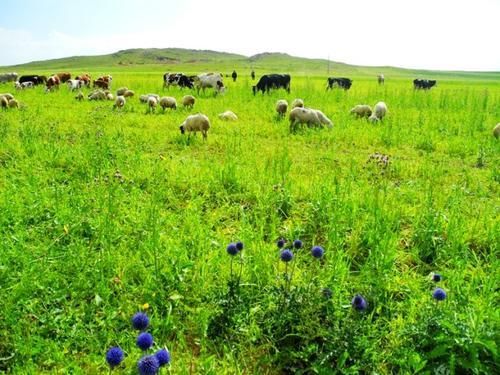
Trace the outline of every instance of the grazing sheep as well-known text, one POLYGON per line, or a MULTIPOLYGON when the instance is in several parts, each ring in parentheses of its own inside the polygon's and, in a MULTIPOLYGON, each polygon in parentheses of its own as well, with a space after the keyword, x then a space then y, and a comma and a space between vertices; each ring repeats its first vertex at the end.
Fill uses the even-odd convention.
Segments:
POLYGON ((8 93, 3 93, 5 94, 0 94, 0 97, 4 97, 8 100, 14 99, 14 96, 12 94, 8 93))
POLYGON ((150 94, 141 95, 139 99, 141 103, 148 103, 148 99, 151 97, 154 97, 158 103, 160 99, 159 95, 155 94, 148 93, 150 94))
POLYGON ((333 127, 333 123, 332 122, 324 113, 319 110, 315 109, 311 109, 309 110, 315 111, 318 118, 320 122, 320 124, 325 125, 329 128, 331 128, 333 127))
POLYGON ((292 103, 291 109, 292 107, 292 109, 300 107, 301 108, 305 107, 304 106, 304 101, 302 99, 298 98, 296 98, 292 103))
POLYGON ((493 131, 493 135, 495 138, 499 138, 500 136, 500 123, 499 123, 494 127, 493 131))
POLYGON ((207 116, 199 113, 200 114, 191 115, 187 117, 185 121, 181 124, 179 128, 183 135, 187 130, 188 134, 189 132, 188 139, 193 131, 196 134, 199 130, 202 134, 205 141, 207 138, 207 133, 210 127, 210 122, 207 116))
POLYGON ((8 101, 8 107, 11 108, 19 108, 19 103, 16 99, 12 99, 8 101))
POLYGON ((76 100, 80 101, 84 100, 84 96, 82 92, 80 90, 77 95, 75 97, 76 100))
POLYGON ((135 92, 131 90, 126 90, 123 94, 122 96, 126 98, 129 97, 133 97, 135 94, 135 92))
POLYGON ((380 121, 380 120, 376 115, 374 112, 368 119, 368 121, 372 123, 376 123, 380 121))
POLYGON ((118 108, 123 108, 126 103, 126 101, 124 96, 119 95, 118 97, 117 95, 115 102, 113 106, 113 109, 118 108))
POLYGON ((0 107, 3 109, 7 109, 9 101, 8 100, 5 96, 0 96, 0 107))
POLYGON ((97 90, 92 92, 88 95, 88 99, 91 100, 105 100, 106 98, 106 93, 103 91, 101 90, 97 90))
POLYGON ((374 108, 373 112, 378 119, 381 120, 384 118, 387 113, 387 106, 383 101, 379 102, 374 106, 374 108))
POLYGON ((173 97, 165 96, 160 99, 159 103, 163 110, 164 112, 166 108, 174 109, 177 109, 177 103, 175 98, 173 97))
POLYGON ((149 96, 147 100, 147 102, 149 109, 150 112, 154 112, 158 104, 158 102, 157 98, 153 96, 149 96))
POLYGON ((106 99, 109 100, 114 100, 114 97, 112 93, 108 92, 104 94, 106 94, 106 99))
POLYGON ((368 105, 357 105, 351 109, 350 112, 352 114, 356 115, 357 118, 368 117, 372 115, 372 110, 370 106, 368 105))
POLYGON ((308 108, 297 107, 292 109, 289 115, 290 125, 290 132, 294 132, 297 128, 297 125, 302 124, 306 124, 310 127, 313 126, 317 126, 321 124, 321 122, 316 111, 308 108))
POLYGON ((238 118, 234 112, 228 110, 218 115, 218 116, 221 120, 228 121, 236 121, 238 118))
POLYGON ((194 96, 190 95, 185 95, 182 99, 182 103, 184 107, 188 107, 192 108, 194 105, 196 100, 194 96))
POLYGON ((119 88, 116 92, 117 97, 120 96, 124 96, 125 92, 129 90, 128 89, 127 87, 123 87, 119 88))
POLYGON ((284 117, 287 111, 288 107, 288 102, 285 100, 281 99, 277 101, 276 106, 276 111, 280 117, 284 117))

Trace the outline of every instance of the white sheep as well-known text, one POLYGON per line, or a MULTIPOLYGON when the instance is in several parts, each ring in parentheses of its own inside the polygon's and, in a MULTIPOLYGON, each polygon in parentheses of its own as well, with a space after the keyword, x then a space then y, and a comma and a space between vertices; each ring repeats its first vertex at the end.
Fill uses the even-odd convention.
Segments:
POLYGON ((79 101, 84 100, 84 96, 82 92, 80 90, 77 95, 76 94, 75 99, 79 101))
POLYGON ((4 97, 8 100, 14 99, 14 96, 12 94, 8 93, 3 93, 5 94, 0 94, 0 97, 4 97))
POLYGON ((122 96, 126 98, 129 97, 133 97, 135 94, 136 93, 132 90, 126 90, 123 94, 122 96))
POLYGON ((304 106, 304 101, 302 99, 298 98, 296 98, 292 103, 291 109, 298 108, 303 108, 304 106))
POLYGON ((218 116, 221 120, 228 121, 234 121, 238 120, 238 119, 237 115, 233 112, 229 110, 219 114, 218 116))
POLYGON ((177 109, 177 103, 175 98, 173 97, 165 96, 160 99, 159 103, 163 110, 164 112, 166 108, 174 109, 177 109))
POLYGON ((148 103, 148 99, 151 97, 154 97, 158 103, 160 99, 159 95, 155 94, 148 93, 148 94, 141 95, 139 99, 141 103, 148 103))
POLYGON ((122 87, 120 88, 116 91, 117 98, 119 96, 124 96, 125 92, 129 90, 127 87, 122 87))
POLYGON ((120 95, 118 97, 117 95, 115 102, 113 106, 113 109, 118 108, 123 108, 125 106, 126 102, 125 97, 120 95))
POLYGON ((379 120, 383 120, 383 119, 387 113, 388 109, 387 110, 387 106, 384 102, 380 101, 374 106, 373 113, 379 120))
POLYGON ((316 112, 317 111, 312 110, 308 108, 297 107, 292 109, 289 115, 290 125, 290 131, 293 132, 297 129, 297 125, 302 124, 306 124, 309 126, 313 126, 320 125, 321 123, 316 112))
POLYGON ((106 95, 106 99, 112 101, 110 100, 114 100, 114 97, 112 93, 111 92, 107 92, 106 95))
POLYGON ((372 123, 376 123, 380 121, 380 120, 376 115, 374 112, 368 119, 368 121, 372 123))
POLYGON ((194 96, 190 95, 185 95, 182 99, 182 104, 184 107, 188 107, 192 108, 194 105, 196 100, 194 96))
POLYGON ((357 105, 351 109, 350 112, 352 114, 356 115, 357 118, 368 117, 372 115, 372 108, 368 105, 357 105))
POLYGON ((147 100, 147 102, 149 109, 150 112, 154 112, 158 104, 158 102, 157 98, 153 96, 149 96, 147 100))
POLYGON ((88 99, 91 100, 105 100, 106 98, 106 94, 104 91, 100 90, 95 90, 88 95, 88 99))
POLYGON ((333 123, 332 122, 324 113, 319 110, 315 109, 310 109, 314 111, 315 111, 318 118, 320 122, 320 124, 325 125, 329 128, 331 128, 333 127, 333 123))
POLYGON ((210 122, 207 116, 203 114, 198 113, 198 114, 188 116, 185 121, 181 124, 179 128, 183 135, 187 130, 188 134, 189 132, 188 139, 193 131, 196 134, 199 130, 202 134, 205 141, 207 138, 207 133, 210 128, 210 122))
POLYGON ((276 102, 276 106, 275 108, 278 115, 282 117, 286 114, 288 107, 288 103, 286 100, 282 99, 281 99, 276 102))
POLYGON ((499 123, 494 127, 493 131, 493 135, 495 138, 499 138, 500 136, 500 123, 499 123))

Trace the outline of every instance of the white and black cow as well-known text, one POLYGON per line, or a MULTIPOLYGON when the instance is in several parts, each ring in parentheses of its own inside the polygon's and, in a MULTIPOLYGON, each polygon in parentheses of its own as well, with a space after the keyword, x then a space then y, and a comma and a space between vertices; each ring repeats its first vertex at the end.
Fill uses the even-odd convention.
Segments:
POLYGON ((327 82, 327 86, 326 90, 334 88, 332 87, 338 87, 347 90, 351 87, 352 83, 352 80, 348 78, 340 77, 328 77, 327 82))
POLYGON ((290 94, 290 84, 291 78, 289 74, 266 74, 261 77, 256 85, 252 87, 253 94, 255 95, 258 91, 262 91, 262 93, 268 92, 272 89, 276 89, 281 88, 285 89, 290 94))
POLYGON ((222 73, 204 73, 194 77, 194 85, 196 88, 199 95, 200 89, 204 92, 206 88, 214 88, 215 94, 220 93, 224 93, 225 89, 223 82, 222 73))
POLYGON ((40 75, 24 75, 19 78, 19 83, 22 84, 22 83, 31 81, 34 85, 38 85, 45 84, 47 80, 46 76, 40 75))
POLYGON ((18 74, 14 72, 9 72, 11 73, 6 73, 0 74, 0 83, 13 82, 17 81, 18 74))
POLYGON ((420 79, 416 79, 413 81, 414 89, 422 89, 426 90, 430 89, 437 84, 437 81, 435 80, 420 79))
POLYGON ((194 83, 194 79, 193 77, 189 77, 185 75, 182 73, 165 73, 163 76, 164 83, 163 87, 165 88, 169 88, 171 86, 178 86, 182 88, 186 87, 189 88, 193 88, 194 86, 193 81, 194 83))

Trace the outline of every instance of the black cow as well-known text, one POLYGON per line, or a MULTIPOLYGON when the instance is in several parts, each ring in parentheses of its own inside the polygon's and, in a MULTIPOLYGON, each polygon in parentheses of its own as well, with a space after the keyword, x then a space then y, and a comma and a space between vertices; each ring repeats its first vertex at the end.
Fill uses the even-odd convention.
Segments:
POLYGON ((33 85, 36 85, 45 84, 47 80, 46 76, 40 75, 24 75, 19 78, 19 83, 29 82, 29 81, 33 82, 33 85))
POLYGON ((270 89, 284 88, 290 94, 290 82, 291 78, 289 74, 269 74, 267 75, 263 75, 259 80, 256 86, 252 87, 253 92, 254 96, 258 91, 262 91, 263 94, 270 91, 270 89))
POLYGON ((233 80, 233 82, 236 82, 237 76, 237 74, 235 70, 234 69, 231 75, 231 76, 233 80))
POLYGON ((193 78, 187 76, 182 73, 166 73, 163 75, 164 83, 164 88, 166 87, 167 88, 172 85, 174 86, 178 86, 182 88, 186 87, 190 88, 190 89, 194 87, 193 81, 194 82, 193 78))
POLYGON ((414 89, 422 89, 426 90, 430 89, 437 84, 437 81, 435 80, 420 79, 416 79, 413 81, 414 87, 414 89))
POLYGON ((347 90, 351 87, 352 83, 352 80, 348 78, 329 77, 327 80, 327 90, 332 88, 335 87, 344 88, 342 89, 347 90))

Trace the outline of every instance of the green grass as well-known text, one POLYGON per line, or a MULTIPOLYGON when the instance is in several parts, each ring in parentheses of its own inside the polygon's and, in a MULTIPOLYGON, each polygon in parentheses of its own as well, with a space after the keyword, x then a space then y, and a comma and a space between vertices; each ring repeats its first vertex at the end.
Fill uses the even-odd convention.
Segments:
MULTIPOLYGON (((437 87, 428 92, 412 91, 411 75, 387 74, 386 86, 378 87, 371 72, 352 70, 344 73, 355 79, 351 91, 325 91, 326 75, 320 70, 292 75, 292 94, 279 91, 253 97, 250 87, 252 82, 244 73, 237 83, 228 82, 225 96, 200 96, 192 111, 182 109, 149 115, 135 96, 122 111, 112 111, 112 102, 76 102, 66 88, 45 95, 42 88, 15 93, 23 108, 0 112, 0 300, 0 371, 19 374, 61 373, 96 374, 106 372, 105 353, 110 346, 121 345, 127 357, 115 374, 133 374, 140 354, 129 319, 147 303, 157 347, 167 345, 172 354, 171 374, 382 373, 431 373, 439 369, 459 373, 489 374, 498 372, 499 181, 500 144, 490 133, 500 118, 498 75, 431 73, 440 80, 437 87), (308 106, 320 109, 334 121, 334 129, 304 129, 291 136, 287 120, 278 120, 273 109, 276 99, 302 97, 308 106), (288 288, 275 243, 279 237, 303 239, 305 247, 293 261, 293 277, 288 288), (204 112, 213 122, 206 143, 199 135, 188 142, 177 128, 189 113, 204 112), (377 126, 350 116, 349 109, 360 102, 373 105, 383 99, 390 109, 387 118, 377 126), (238 239, 244 242, 241 282, 231 281, 227 244, 238 239), (427 277, 431 271, 440 272, 448 298, 439 304, 431 299, 433 285, 427 277), (368 300, 369 308, 365 314, 354 313, 349 302, 358 292, 368 300), (390 165, 384 170, 367 160, 374 151, 390 155, 390 165), (228 108, 238 114, 239 121, 225 124, 216 116, 228 108), (317 243, 325 248, 324 261, 314 261, 308 250, 317 243), (325 286, 332 290, 331 300, 322 297, 325 286)), ((194 66, 184 63, 173 69, 159 65, 95 67, 81 64, 71 72, 113 73, 115 89, 126 85, 138 94, 153 92, 178 98, 189 92, 174 88, 161 91, 163 70, 181 70, 194 73, 210 68, 222 71, 216 63, 202 62, 194 66)), ((273 64, 257 68, 257 72, 273 71, 273 64)), ((59 68, 56 64, 39 69, 47 73, 59 68)), ((240 269, 238 257, 233 262, 234 273, 240 269)), ((0 91, 13 91, 10 85, 2 85, 0 91)))

